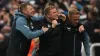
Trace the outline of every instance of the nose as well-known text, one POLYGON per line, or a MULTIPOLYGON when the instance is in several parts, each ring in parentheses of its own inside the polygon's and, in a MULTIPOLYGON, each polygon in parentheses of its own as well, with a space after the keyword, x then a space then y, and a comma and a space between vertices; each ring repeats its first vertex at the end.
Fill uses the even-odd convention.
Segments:
POLYGON ((33 12, 36 10, 32 9, 33 12))

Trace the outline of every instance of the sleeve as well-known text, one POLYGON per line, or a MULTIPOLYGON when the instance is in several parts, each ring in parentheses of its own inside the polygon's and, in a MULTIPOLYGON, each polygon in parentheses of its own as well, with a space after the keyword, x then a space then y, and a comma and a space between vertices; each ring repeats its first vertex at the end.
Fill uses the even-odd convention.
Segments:
POLYGON ((24 36, 28 39, 31 39, 39 36, 44 33, 43 30, 39 30, 31 31, 27 25, 27 24, 24 19, 25 18, 21 19, 23 18, 18 18, 16 22, 16 29, 20 31, 23 35, 26 35, 24 36))
POLYGON ((84 35, 83 39, 83 43, 86 55, 86 56, 90 56, 90 47, 89 43, 90 41, 89 36, 87 32, 84 32, 83 35, 84 35))
POLYGON ((52 33, 54 29, 54 28, 51 27, 48 29, 49 30, 44 33, 46 35, 52 35, 52 33))
POLYGON ((40 21, 44 19, 44 16, 33 16, 30 18, 34 21, 40 21))
POLYGON ((55 31, 56 27, 59 27, 62 29, 64 25, 64 22, 60 19, 56 21, 58 22, 57 26, 54 28, 52 28, 52 26, 48 29, 49 30, 45 32, 45 35, 53 35, 54 29, 55 31))

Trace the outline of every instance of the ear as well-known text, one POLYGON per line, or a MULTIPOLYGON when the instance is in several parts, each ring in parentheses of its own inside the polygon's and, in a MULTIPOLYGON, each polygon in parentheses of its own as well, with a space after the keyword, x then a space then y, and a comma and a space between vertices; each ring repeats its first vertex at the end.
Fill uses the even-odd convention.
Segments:
POLYGON ((70 15, 68 15, 68 19, 70 20, 72 16, 70 15))
POLYGON ((27 12, 24 8, 22 12, 26 14, 27 12))
POLYGON ((27 9, 23 9, 24 13, 26 10, 27 9))

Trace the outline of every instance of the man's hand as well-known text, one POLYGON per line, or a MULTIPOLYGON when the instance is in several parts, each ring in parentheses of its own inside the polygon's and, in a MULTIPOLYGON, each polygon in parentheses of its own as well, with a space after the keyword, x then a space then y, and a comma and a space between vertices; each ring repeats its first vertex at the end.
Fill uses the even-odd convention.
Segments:
POLYGON ((83 25, 80 25, 79 30, 80 33, 84 31, 85 30, 83 25))
POLYGON ((58 22, 55 20, 53 20, 52 23, 52 28, 55 28, 57 26, 58 22))
POLYGON ((0 43, 4 41, 4 35, 0 33, 0 43))
POLYGON ((66 20, 66 16, 64 14, 60 13, 58 15, 60 19, 62 19, 64 22, 66 20))
POLYGON ((44 32, 44 34, 47 30, 48 32, 48 28, 43 26, 42 29, 44 32))
POLYGON ((95 34, 96 33, 100 33, 100 29, 94 29, 95 34))

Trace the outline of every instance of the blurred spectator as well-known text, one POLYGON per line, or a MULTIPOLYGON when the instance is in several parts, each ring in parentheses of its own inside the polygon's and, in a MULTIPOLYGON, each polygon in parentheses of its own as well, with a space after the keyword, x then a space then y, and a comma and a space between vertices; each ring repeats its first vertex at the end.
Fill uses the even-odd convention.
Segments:
POLYGON ((68 0, 60 0, 62 1, 58 3, 60 8, 61 8, 65 11, 67 11, 69 6, 68 0))
POLYGON ((4 21, 0 19, 0 32, 1 30, 2 29, 4 25, 4 21))
POLYGON ((96 0, 90 0, 90 5, 88 5, 89 10, 91 10, 91 9, 95 11, 96 12, 98 12, 98 8, 96 6, 96 0))
POLYGON ((39 42, 39 38, 34 38, 36 39, 33 39, 35 44, 32 54, 32 56, 38 56, 39 44, 40 40, 39 42))
POLYGON ((97 0, 96 3, 96 5, 98 9, 98 16, 100 20, 100 0, 97 0))
POLYGON ((0 33, 0 42, 1 44, 4 40, 4 38, 3 34, 0 33))
POLYGON ((7 3, 11 0, 0 0, 0 9, 6 5, 7 5, 7 3))
POLYGON ((10 25, 10 18, 8 13, 3 16, 3 20, 5 25, 10 25))
POLYGON ((43 16, 43 9, 41 8, 37 8, 36 11, 35 16, 43 16))
POLYGON ((10 38, 11 28, 10 26, 4 26, 1 31, 4 35, 6 37, 10 38))
POLYGON ((44 8, 44 5, 49 1, 47 0, 35 0, 37 5, 41 8, 44 8))
POLYGON ((37 56, 38 54, 38 52, 37 52, 39 48, 39 37, 37 38, 32 39, 30 49, 28 55, 29 56, 37 56))
POLYGON ((4 16, 7 12, 6 8, 4 7, 3 7, 0 12, 0 17, 4 16))
POLYGON ((9 44, 9 38, 7 38, 2 34, 0 32, 0 56, 6 56, 6 52, 9 44))
POLYGON ((14 13, 17 8, 18 10, 18 5, 12 5, 12 7, 10 9, 10 15, 11 13, 14 17, 14 13))
POLYGON ((35 48, 35 41, 32 39, 30 47, 29 52, 27 56, 32 56, 32 52, 34 52, 35 48))
POLYGON ((76 5, 75 4, 71 4, 70 7, 73 8, 78 9, 76 5))
POLYGON ((74 3, 77 7, 79 11, 81 11, 83 7, 83 3, 82 0, 75 0, 77 1, 73 1, 73 5, 74 3))
POLYGON ((14 18, 14 14, 15 10, 16 10, 18 9, 18 5, 12 5, 12 6, 9 10, 10 22, 10 26, 12 26, 12 23, 14 18))
MULTIPOLYGON (((84 25, 85 25, 86 30, 88 33, 90 37, 91 42, 94 43, 100 43, 100 20, 97 19, 97 13, 93 10, 92 10, 88 12, 88 16, 87 21, 84 25)), ((99 54, 100 50, 100 47, 96 47, 95 50, 95 56, 100 56, 100 52, 99 54)))
POLYGON ((98 20, 97 19, 97 13, 96 12, 92 10, 93 11, 88 12, 88 16, 87 21, 84 25, 85 25, 86 29, 89 34, 91 38, 90 38, 92 43, 100 42, 99 37, 100 37, 99 33, 100 33, 99 31, 100 27, 100 21, 98 20), (97 28, 98 30, 96 30, 97 28))

